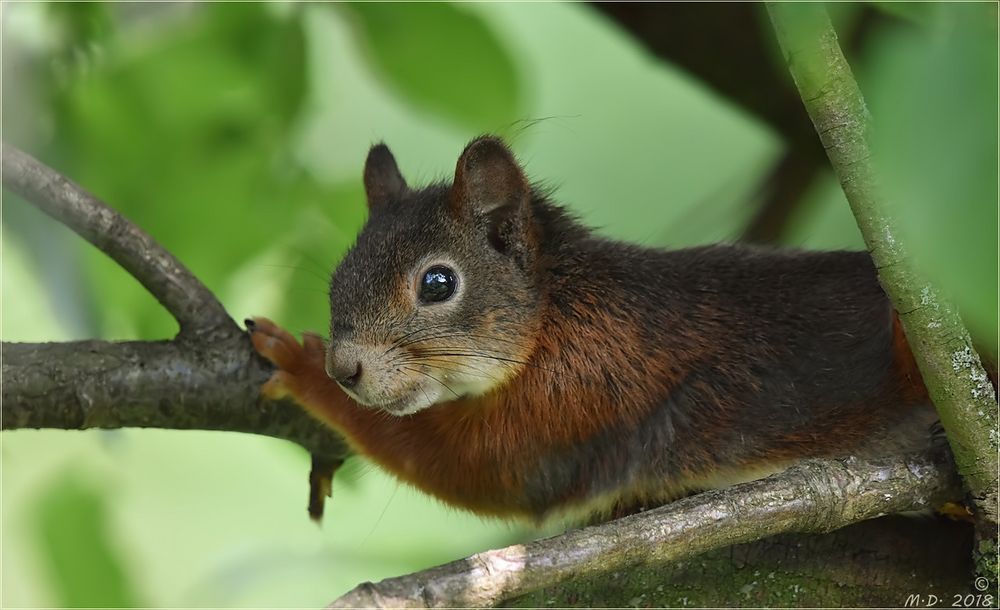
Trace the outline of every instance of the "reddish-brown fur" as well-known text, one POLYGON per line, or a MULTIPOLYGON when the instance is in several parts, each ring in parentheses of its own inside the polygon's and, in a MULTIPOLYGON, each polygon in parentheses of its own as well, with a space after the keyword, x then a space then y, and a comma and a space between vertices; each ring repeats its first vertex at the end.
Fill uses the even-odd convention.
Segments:
MULTIPOLYGON (((584 307, 578 322, 555 321, 540 334, 532 362, 514 382, 487 396, 457 400, 402 418, 357 405, 325 374, 323 342, 315 335, 305 335, 304 346, 267 319, 257 319, 251 335, 257 350, 280 368, 264 391, 274 398, 290 395, 322 421, 344 434, 354 449, 403 480, 447 502, 486 515, 536 517, 520 503, 526 474, 550 447, 572 445, 612 425, 636 426, 657 398, 672 388, 665 387, 623 410, 607 394, 570 383, 555 391, 551 379, 587 379, 587 369, 609 360, 660 362, 662 379, 677 379, 686 363, 684 356, 643 353, 637 340, 621 332, 620 320, 584 307), (602 359, 560 359, 560 346, 571 340, 581 340, 603 352, 602 359)), ((748 469, 802 457, 800 444, 812 445, 808 452, 822 455, 824 442, 832 453, 856 440, 860 443, 872 425, 887 415, 875 409, 853 411, 855 419, 818 422, 815 433, 790 438, 786 449, 773 451, 756 463, 741 464, 748 469)), ((894 408, 903 409, 926 403, 926 391, 899 322, 894 313, 894 343, 897 356, 896 375, 910 391, 894 408)), ((699 466, 713 461, 709 454, 717 444, 712 432, 726 430, 727 416, 721 412, 715 425, 706 425, 681 473, 690 480, 713 475, 699 466)), ((635 379, 636 386, 643 387, 643 380, 635 379)))
POLYGON ((559 362, 559 345, 573 335, 581 336, 596 348, 619 349, 621 358, 644 358, 631 347, 636 343, 624 341, 609 345, 606 325, 615 321, 605 318, 604 324, 571 325, 563 323, 547 328, 544 337, 540 337, 533 365, 526 367, 516 382, 488 396, 456 400, 410 416, 396 417, 357 405, 325 374, 322 342, 315 335, 307 335, 301 347, 296 340, 267 319, 256 319, 252 339, 259 352, 277 364, 280 370, 265 391, 273 397, 292 396, 318 418, 345 435, 354 449, 409 483, 448 502, 484 514, 503 516, 534 516, 510 501, 522 497, 523 479, 533 463, 548 447, 572 444, 612 424, 636 422, 644 413, 637 402, 631 412, 623 412, 582 388, 570 386, 570 391, 552 392, 552 376, 570 378, 581 376, 594 361, 575 360, 559 362))
POLYGON ((897 373, 901 380, 900 386, 904 391, 904 403, 917 403, 924 402, 929 400, 927 389, 920 374, 915 358, 907 340, 897 312, 893 312, 893 346, 897 368, 897 373))

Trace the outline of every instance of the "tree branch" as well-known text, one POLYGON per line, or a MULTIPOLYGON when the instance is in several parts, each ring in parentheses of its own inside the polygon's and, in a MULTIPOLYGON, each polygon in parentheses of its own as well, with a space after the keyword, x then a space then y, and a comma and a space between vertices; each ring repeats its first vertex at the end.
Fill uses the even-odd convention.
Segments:
POLYGON ((854 608, 905 607, 916 593, 922 599, 955 600, 954 595, 973 593, 972 572, 973 529, 969 523, 940 518, 889 515, 853 524, 829 533, 788 533, 708 551, 689 560, 654 562, 547 586, 529 594, 505 600, 501 606, 528 608, 560 607, 731 608, 750 607, 765 608, 854 608))
MULTIPOLYGON (((92 341, 38 344, 2 343, 2 429, 38 428, 71 429, 138 427, 215 430, 253 433, 291 440, 312 453, 314 463, 334 465, 350 454, 342 438, 291 403, 263 399, 259 390, 274 368, 256 353, 247 337, 234 323, 214 295, 171 254, 139 228, 67 178, 5 142, 2 146, 2 183, 98 247, 140 281, 178 321, 181 332, 175 340, 152 342, 114 342, 92 341)), ((310 491, 310 513, 317 517, 322 511, 323 487, 310 491)), ((334 467, 328 466, 317 481, 325 483, 334 467)))
POLYGON ((838 44, 837 37, 822 4, 767 3, 769 14, 791 73, 840 182, 879 273, 880 281, 898 313, 924 380, 945 429, 960 473, 978 500, 977 504, 984 518, 995 526, 997 515, 1000 436, 997 432, 998 407, 995 393, 959 315, 912 266, 904 244, 896 234, 870 160, 870 118, 861 93, 838 44))
POLYGON ((890 513, 934 508, 961 496, 961 487, 947 451, 940 448, 928 453, 875 461, 854 459, 805 462, 775 476, 725 489, 706 492, 659 508, 605 524, 572 531, 551 538, 482 553, 419 573, 361 585, 332 603, 331 608, 366 607, 471 607, 494 606, 502 601, 574 578, 582 578, 645 564, 681 560, 710 550, 786 532, 828 532, 855 522, 890 513))
POLYGON ((5 143, 0 143, 2 150, 2 184, 67 226, 109 256, 139 281, 177 320, 182 336, 210 331, 237 334, 239 330, 214 295, 181 263, 150 236, 75 183, 22 151, 5 143))
POLYGON ((195 429, 254 433, 293 441, 313 454, 336 462, 349 454, 342 439, 291 402, 276 402, 263 398, 258 390, 271 374, 272 366, 257 355, 247 337, 243 334, 204 343, 190 341, 132 342, 117 343, 97 341, 38 344, 3 343, 3 408, 0 429, 45 428, 73 430, 132 427, 174 429, 195 429))

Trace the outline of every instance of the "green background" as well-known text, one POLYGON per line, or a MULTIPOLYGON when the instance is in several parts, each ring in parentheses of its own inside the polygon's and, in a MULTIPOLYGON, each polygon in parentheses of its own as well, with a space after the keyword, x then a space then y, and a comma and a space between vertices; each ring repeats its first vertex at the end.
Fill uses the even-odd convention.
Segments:
MULTIPOLYGON (((677 246, 737 239, 759 201, 759 186, 784 146, 769 128, 689 75, 647 54, 630 36, 582 4, 33 4, 3 5, 3 137, 45 160, 123 212, 179 257, 219 296, 234 318, 265 314, 295 331, 326 328, 326 279, 365 218, 360 172, 369 145, 382 139, 391 147, 411 185, 449 177, 462 146, 480 132, 506 136, 532 177, 558 188, 556 196, 604 234, 648 245, 677 246)), ((360 582, 404 573, 543 533, 458 512, 393 481, 358 459, 339 472, 322 529, 305 518, 307 456, 299 448, 268 438, 219 432, 118 431, 5 431, 2 441, 2 606, 319 607, 360 582)), ((886 185, 918 261, 958 303, 980 341, 996 353, 996 88, 996 35, 967 35, 983 22, 982 7, 888 4, 894 18, 853 61, 874 116, 886 185)), ((14 197, 5 197, 3 212, 2 340, 165 339, 177 325, 134 280, 80 239, 14 197)), ((832 175, 818 180, 792 220, 783 245, 812 248, 863 248, 862 240, 832 175)), ((838 21, 851 20, 853 9, 837 7, 838 21)))

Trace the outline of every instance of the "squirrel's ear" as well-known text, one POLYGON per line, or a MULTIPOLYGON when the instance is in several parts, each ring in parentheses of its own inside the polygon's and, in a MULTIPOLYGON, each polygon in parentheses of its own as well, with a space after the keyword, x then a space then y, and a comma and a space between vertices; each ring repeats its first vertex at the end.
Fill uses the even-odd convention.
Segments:
POLYGON ((399 170, 393 155, 387 146, 383 142, 373 146, 369 151, 364 170, 364 185, 370 210, 380 207, 402 196, 408 189, 407 185, 399 170))
POLYGON ((480 214, 490 215, 505 208, 513 208, 506 211, 513 212, 518 208, 525 207, 530 199, 530 187, 520 167, 508 147, 497 137, 483 136, 472 141, 463 152, 458 161, 451 196, 452 209, 461 216, 480 214))
POLYGON ((458 218, 469 219, 477 223, 485 222, 490 242, 500 251, 510 253, 524 265, 528 265, 533 257, 533 243, 530 219, 531 188, 526 177, 510 150, 500 139, 490 136, 483 136, 472 141, 459 158, 450 198, 452 210, 458 218))

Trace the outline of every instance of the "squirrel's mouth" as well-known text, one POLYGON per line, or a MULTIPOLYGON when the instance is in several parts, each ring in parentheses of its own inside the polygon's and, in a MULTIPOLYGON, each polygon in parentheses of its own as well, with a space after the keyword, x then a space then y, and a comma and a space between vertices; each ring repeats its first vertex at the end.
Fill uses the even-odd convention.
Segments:
POLYGON ((425 407, 419 405, 415 405, 412 399, 407 398, 397 400, 385 405, 381 405, 377 407, 383 411, 396 416, 401 416, 410 415, 420 410, 425 407))
POLYGON ((406 390, 398 397, 382 402, 378 402, 363 398, 356 393, 345 388, 345 392, 361 406, 371 409, 377 409, 395 416, 402 416, 411 415, 432 406, 439 399, 438 393, 432 388, 425 388, 421 386, 414 386, 406 390))
POLYGON ((395 416, 402 416, 411 415, 432 406, 435 402, 429 397, 417 389, 405 396, 397 399, 385 404, 377 405, 373 405, 373 407, 395 416))

